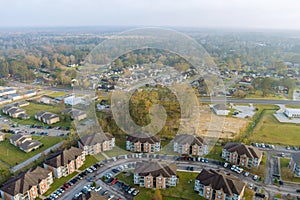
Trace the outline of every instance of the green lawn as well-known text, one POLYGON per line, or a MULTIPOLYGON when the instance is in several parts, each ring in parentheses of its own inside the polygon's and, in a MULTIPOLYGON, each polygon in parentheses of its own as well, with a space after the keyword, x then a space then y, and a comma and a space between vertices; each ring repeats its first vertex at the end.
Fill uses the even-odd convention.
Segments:
POLYGON ((84 164, 78 169, 80 170, 84 170, 89 167, 97 163, 99 160, 94 157, 95 156, 88 155, 85 157, 85 160, 84 164))
POLYGON ((0 142, 0 159, 12 166, 14 166, 41 152, 63 140, 59 137, 43 136, 33 136, 33 139, 37 140, 44 144, 45 145, 38 149, 28 153, 26 153, 22 151, 18 148, 11 144, 10 143, 8 138, 4 141, 0 142))
POLYGON ((127 151, 123 149, 122 149, 117 146, 118 147, 114 147, 112 150, 103 152, 105 154, 109 157, 111 158, 114 157, 122 155, 130 154, 131 153, 127 151))
POLYGON ((210 154, 208 154, 204 157, 208 158, 221 161, 224 161, 221 156, 223 147, 221 146, 214 146, 209 153, 210 154))
POLYGON ((281 176, 284 181, 293 182, 295 182, 300 183, 300 179, 299 177, 295 177, 291 170, 288 167, 290 160, 291 159, 285 158, 280 158, 280 164, 281 172, 281 176))
POLYGON ((4 164, 0 162, 0 183, 2 183, 6 181, 10 176, 10 171, 8 167, 4 164))
MULTIPOLYGON (((159 193, 162 195, 162 199, 176 200, 179 199, 184 200, 205 199, 201 197, 193 190, 194 186, 194 183, 195 179, 198 174, 199 173, 185 172, 176 172, 179 177, 179 182, 177 186, 175 187, 171 187, 167 189, 161 189, 159 193)), ((135 185, 140 191, 140 192, 135 198, 135 200, 148 200, 153 199, 156 193, 155 190, 151 189, 141 188, 135 185)), ((125 176, 128 175, 124 173, 120 173, 117 177, 119 179, 133 186, 133 175, 131 172, 130 176, 125 176)))
POLYGON ((254 174, 256 174, 261 177, 264 178, 266 174, 266 165, 267 157, 264 155, 263 154, 262 160, 259 166, 260 167, 255 168, 255 167, 250 169, 249 171, 254 174))
POLYGON ((250 135, 249 140, 253 142, 261 142, 275 144, 297 146, 299 145, 300 137, 300 125, 288 123, 279 123, 275 117, 273 116, 274 112, 275 111, 267 110, 264 114, 259 122, 256 126, 253 131, 250 135))
POLYGON ((68 93, 64 92, 61 91, 59 92, 52 93, 48 95, 47 96, 54 98, 62 96, 64 96, 68 93))
POLYGON ((56 190, 61 187, 64 183, 69 181, 70 180, 79 173, 77 172, 73 172, 73 173, 65 177, 60 178, 58 179, 54 179, 54 181, 51 185, 50 189, 44 194, 43 195, 43 196, 47 196, 49 195, 56 190))
POLYGON ((278 94, 268 94, 268 95, 264 97, 263 94, 264 93, 260 90, 256 90, 255 93, 256 94, 249 94, 245 97, 248 99, 270 99, 279 100, 286 99, 282 96, 284 95, 278 94))
POLYGON ((12 120, 18 123, 26 125, 33 125, 31 124, 39 125, 48 126, 39 121, 34 118, 35 114, 41 111, 46 111, 54 113, 59 115, 61 121, 52 125, 53 126, 61 126, 70 127, 71 123, 71 120, 67 118, 62 117, 61 113, 65 108, 66 107, 62 104, 57 104, 53 106, 51 105, 42 104, 30 102, 30 105, 21 108, 26 110, 26 113, 30 115, 30 119, 27 120, 13 119, 12 120))
POLYGON ((244 196, 245 200, 252 200, 255 192, 253 190, 249 189, 245 189, 244 196))

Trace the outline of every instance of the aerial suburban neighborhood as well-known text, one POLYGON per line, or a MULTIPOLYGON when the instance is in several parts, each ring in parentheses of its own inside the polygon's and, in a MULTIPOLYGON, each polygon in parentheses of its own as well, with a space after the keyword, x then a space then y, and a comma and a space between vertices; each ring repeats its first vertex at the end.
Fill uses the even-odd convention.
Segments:
POLYGON ((45 1, 28 0, 24 1, 3 1, 0 17, 0 200, 215 200, 300 200, 300 2, 291 0, 199 1, 165 0, 161 1, 129 0, 117 1, 75 0, 45 1))

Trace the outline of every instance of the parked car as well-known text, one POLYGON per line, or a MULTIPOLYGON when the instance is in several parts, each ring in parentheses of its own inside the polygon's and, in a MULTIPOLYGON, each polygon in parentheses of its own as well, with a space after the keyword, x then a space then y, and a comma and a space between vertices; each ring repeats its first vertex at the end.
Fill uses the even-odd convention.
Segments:
POLYGON ((227 168, 229 164, 230 163, 225 162, 224 165, 225 168, 227 168))

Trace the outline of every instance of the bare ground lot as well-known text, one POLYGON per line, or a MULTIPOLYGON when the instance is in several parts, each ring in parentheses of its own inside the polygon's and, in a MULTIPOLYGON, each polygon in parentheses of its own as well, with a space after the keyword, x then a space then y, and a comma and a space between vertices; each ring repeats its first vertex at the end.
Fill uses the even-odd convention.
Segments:
MULTIPOLYGON (((246 129, 248 123, 252 120, 248 119, 238 118, 228 117, 218 116, 213 113, 207 105, 202 105, 200 109, 201 111, 199 126, 199 128, 197 134, 199 135, 203 135, 213 137, 217 137, 222 138, 231 139, 237 136, 246 129)), ((190 131, 193 131, 193 125, 186 122, 183 126, 190 127, 190 131)))

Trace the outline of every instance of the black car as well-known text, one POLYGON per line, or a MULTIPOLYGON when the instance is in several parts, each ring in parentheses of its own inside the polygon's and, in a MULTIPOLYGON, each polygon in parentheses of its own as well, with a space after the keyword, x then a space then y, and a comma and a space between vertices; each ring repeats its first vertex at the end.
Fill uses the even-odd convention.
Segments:
POLYGON ((112 169, 112 172, 117 173, 120 171, 116 169, 112 169))
POLYGON ((107 183, 111 183, 114 179, 115 178, 109 178, 107 181, 107 183))
POLYGON ((300 193, 300 189, 297 189, 296 192, 299 193, 300 193))
POLYGON ((265 194, 257 193, 255 193, 255 195, 256 197, 265 198, 265 194))

